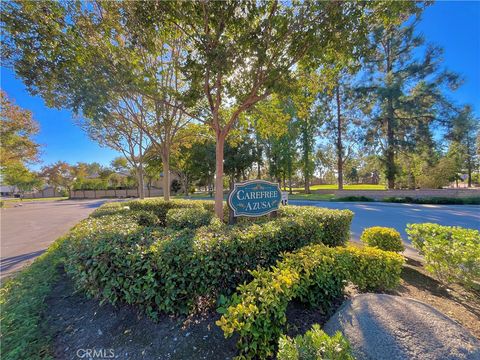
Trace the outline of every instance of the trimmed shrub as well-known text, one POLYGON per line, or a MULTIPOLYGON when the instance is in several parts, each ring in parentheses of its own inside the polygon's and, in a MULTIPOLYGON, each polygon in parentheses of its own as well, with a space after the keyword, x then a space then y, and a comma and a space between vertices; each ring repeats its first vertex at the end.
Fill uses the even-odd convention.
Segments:
POLYGON ((292 339, 284 335, 280 336, 277 355, 277 360, 316 360, 320 359, 339 360, 355 360, 351 350, 349 342, 343 337, 341 333, 337 331, 334 336, 331 337, 322 330, 318 324, 314 324, 311 330, 307 331, 304 335, 300 335, 292 339))
POLYGON ((446 204, 455 205, 480 205, 480 197, 453 198, 443 197, 416 198, 408 197, 386 197, 381 200, 384 202, 405 203, 428 204, 441 204, 448 205, 446 204))
POLYGON ((123 302, 140 306, 154 319, 159 312, 176 313, 189 313, 194 309, 200 298, 206 303, 213 301, 221 294, 230 294, 240 282, 252 280, 249 270, 274 264, 284 251, 292 251, 308 244, 336 244, 345 242, 352 216, 352 212, 309 208, 297 208, 299 215, 295 216, 287 208, 282 217, 264 220, 261 224, 252 223, 227 226, 215 218, 208 226, 180 231, 170 228, 154 227, 144 228, 130 215, 140 209, 134 206, 135 210, 121 211, 116 214, 89 218, 80 223, 69 235, 67 250, 66 270, 75 280, 76 285, 90 295, 112 303, 123 302))
POLYGON ((298 221, 302 221, 304 228, 314 228, 321 227, 324 235, 323 244, 330 246, 337 246, 344 245, 350 240, 350 225, 354 215, 352 211, 348 210, 340 210, 303 206, 281 206, 278 212, 279 217, 288 219, 290 218, 294 218, 298 221))
POLYGON ((105 203, 101 206, 93 211, 90 215, 90 217, 102 217, 108 215, 112 215, 121 213, 129 211, 131 209, 125 203, 117 202, 113 202, 109 203, 105 203))
POLYGON ((289 302, 294 298, 318 307, 324 312, 328 312, 334 299, 340 297, 348 280, 358 285, 361 290, 384 289, 392 288, 398 284, 404 260, 402 256, 392 252, 387 252, 373 248, 360 249, 352 247, 329 248, 322 245, 310 245, 287 255, 270 270, 260 270, 252 271, 253 279, 250 283, 239 286, 227 305, 221 306, 218 311, 224 314, 217 323, 228 337, 237 332, 239 336, 238 346, 241 356, 248 359, 257 357, 266 358, 273 356, 275 346, 286 322, 286 310, 289 302))
POLYGON ((147 227, 148 226, 155 226, 158 222, 158 218, 153 212, 145 211, 136 211, 134 214, 135 218, 136 218, 139 225, 147 227))
POLYGON ((135 200, 124 203, 123 202, 124 206, 128 206, 132 211, 142 210, 152 212, 159 218, 159 223, 162 227, 166 225, 166 218, 167 214, 170 209, 187 208, 194 208, 198 209, 203 208, 209 210, 213 212, 213 208, 214 204, 212 201, 203 201, 175 200, 165 201, 161 199, 146 199, 144 200, 135 200))
POLYGON ((431 223, 425 223, 423 224, 409 224, 406 229, 408 236, 411 241, 413 246, 421 252, 424 256, 426 264, 425 268, 441 281, 446 283, 455 282, 461 283, 468 287, 480 289, 480 232, 477 230, 459 227, 443 226, 431 223))
POLYGON ((177 229, 192 228, 192 229, 207 225, 208 225, 213 217, 213 213, 203 208, 182 208, 178 209, 172 209, 168 211, 166 218, 166 226, 177 229))
POLYGON ((401 252, 405 250, 401 237, 400 233, 393 228, 383 227, 375 226, 377 227, 371 227, 364 230, 361 235, 360 240, 364 243, 369 246, 376 247, 382 250, 388 251, 401 252))

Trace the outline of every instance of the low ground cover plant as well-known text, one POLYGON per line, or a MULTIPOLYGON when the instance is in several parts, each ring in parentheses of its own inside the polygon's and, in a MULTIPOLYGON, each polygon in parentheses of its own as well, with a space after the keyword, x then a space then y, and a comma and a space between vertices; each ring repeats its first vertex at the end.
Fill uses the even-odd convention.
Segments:
POLYGON ((344 245, 349 237, 349 229, 353 214, 347 210, 332 210, 313 208, 285 208, 280 211, 277 218, 266 219, 259 223, 245 223, 230 227, 215 219, 206 226, 194 228, 203 224, 211 202, 204 203, 186 202, 188 206, 180 211, 181 202, 175 202, 175 206, 166 206, 160 201, 161 211, 148 202, 133 201, 126 204, 111 206, 97 211, 89 218, 79 224, 70 234, 66 243, 66 257, 65 267, 79 289, 83 289, 87 294, 112 303, 124 302, 140 306, 153 318, 157 318, 159 312, 176 313, 188 313, 195 309, 201 298, 202 303, 214 302, 220 294, 230 294, 238 284, 251 279, 249 270, 274 264, 282 252, 294 250, 309 244, 344 245), (146 211, 158 217, 158 223, 154 226, 142 226, 134 215, 146 211), (186 220, 190 226, 179 231, 180 224, 185 224, 186 220))
POLYGON ((318 324, 314 324, 311 330, 307 331, 304 335, 300 335, 292 339, 288 336, 282 335, 279 341, 277 356, 277 360, 316 360, 320 359, 339 360, 354 360, 349 342, 344 338, 340 332, 331 337, 322 330, 318 324))
POLYGON ((361 291, 393 288, 398 284, 404 260, 402 256, 395 253, 368 247, 361 249, 354 247, 343 247, 329 248, 323 245, 310 245, 292 253, 285 254, 282 260, 269 270, 263 269, 252 271, 253 279, 250 283, 238 286, 236 293, 217 310, 224 315, 217 323, 222 329, 227 338, 237 332, 239 338, 237 345, 241 356, 245 358, 267 358, 273 356, 275 346, 286 324, 286 310, 290 300, 297 299, 328 313, 334 300, 342 295, 347 282, 355 283, 361 291))
POLYGON ((40 256, 28 267, 3 283, 0 292, 0 316, 1 328, 0 333, 2 358, 13 360, 53 358, 53 354, 50 346, 51 332, 45 325, 42 313, 46 306, 44 300, 48 295, 59 276, 58 266, 63 262, 63 253, 60 246, 65 241, 61 238, 51 245, 45 253, 40 256))
POLYGON ((423 224, 408 224, 406 231, 414 247, 420 251, 424 256, 427 270, 444 283, 458 282, 468 287, 473 288, 480 289, 480 232, 477 230, 451 226, 443 226, 431 223, 425 223, 423 224))
POLYGON ((364 230, 361 235, 360 240, 368 246, 375 247, 386 251, 401 252, 405 250, 401 237, 399 232, 393 228, 383 227, 375 226, 377 227, 371 227, 364 230))

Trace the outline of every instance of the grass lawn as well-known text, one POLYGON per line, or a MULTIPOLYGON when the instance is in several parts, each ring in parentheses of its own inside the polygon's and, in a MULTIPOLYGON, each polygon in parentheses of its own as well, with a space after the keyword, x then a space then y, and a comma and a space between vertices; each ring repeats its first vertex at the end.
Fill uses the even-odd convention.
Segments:
POLYGON ((288 196, 289 200, 303 200, 324 201, 331 201, 336 199, 334 198, 336 198, 334 194, 305 194, 295 193, 291 195, 288 196))
MULTIPOLYGON (((372 184, 354 184, 350 185, 344 185, 344 190, 385 190, 385 186, 381 184, 376 185, 372 184)), ((311 191, 318 190, 337 190, 339 185, 335 184, 327 184, 323 185, 314 185, 310 186, 311 191)), ((302 188, 293 188, 294 191, 304 191, 304 187, 300 187, 302 188)))

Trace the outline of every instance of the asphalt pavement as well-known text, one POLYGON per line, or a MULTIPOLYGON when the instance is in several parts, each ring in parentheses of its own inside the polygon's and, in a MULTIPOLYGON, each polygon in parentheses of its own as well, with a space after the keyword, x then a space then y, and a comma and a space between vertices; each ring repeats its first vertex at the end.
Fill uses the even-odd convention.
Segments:
POLYGON ((1 258, 0 263, 0 278, 7 276, 30 262, 45 251, 51 243, 64 234, 79 221, 85 218, 96 208, 106 201, 98 199, 96 200, 72 200, 23 202, 8 204, 12 207, 0 209, 0 238, 1 242, 0 251, 1 258))

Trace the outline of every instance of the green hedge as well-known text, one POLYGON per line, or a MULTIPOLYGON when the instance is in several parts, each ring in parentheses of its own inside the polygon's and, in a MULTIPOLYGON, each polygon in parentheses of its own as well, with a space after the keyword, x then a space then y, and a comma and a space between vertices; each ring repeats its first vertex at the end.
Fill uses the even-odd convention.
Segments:
POLYGON ((152 212, 159 218, 159 221, 162 226, 166 225, 168 211, 172 209, 187 208, 202 208, 213 212, 214 206, 214 202, 210 201, 197 200, 193 201, 189 200, 177 200, 165 201, 161 199, 147 199, 143 200, 135 200, 123 203, 123 206, 128 206, 132 211, 140 210, 152 212))
POLYGON ((166 221, 166 225, 169 227, 181 230, 181 229, 190 228, 194 229, 199 227, 208 225, 213 217, 213 213, 203 208, 180 208, 178 209, 171 209, 167 212, 166 221))
POLYGON ((277 355, 277 360, 316 360, 320 359, 337 360, 355 360, 351 350, 349 342, 344 338, 340 332, 331 337, 319 328, 321 327, 317 324, 314 324, 311 330, 307 331, 304 335, 300 335, 292 339, 284 335, 280 336, 277 355))
POLYGON ((337 246, 344 245, 350 240, 350 228, 354 213, 349 210, 339 210, 323 208, 319 208, 306 206, 283 206, 278 212, 279 217, 284 218, 294 218, 303 221, 304 227, 312 227, 321 226, 324 236, 323 243, 329 246, 337 246))
POLYGON ((376 247, 382 250, 388 251, 401 252, 405 250, 400 233, 393 228, 376 226, 365 229, 362 233, 360 239, 363 243, 369 246, 376 247))
POLYGON ((404 203, 429 204, 455 205, 476 205, 480 204, 480 197, 453 198, 445 197, 435 197, 423 198, 401 197, 386 197, 382 199, 383 202, 404 203))
POLYGON ((426 264, 425 268, 440 280, 446 283, 454 282, 458 282, 470 287, 480 289, 480 232, 477 230, 458 227, 444 226, 431 223, 426 223, 422 224, 408 224, 406 231, 414 247, 420 251, 424 256, 426 264))
MULTIPOLYGON (((129 202, 130 211, 122 206, 117 207, 118 212, 106 212, 101 209, 93 216, 80 223, 68 236, 66 268, 78 287, 90 295, 112 303, 123 302, 140 306, 154 319, 159 312, 178 313, 189 313, 199 301, 214 301, 219 294, 230 294, 239 283, 252 279, 249 270, 274 264, 282 252, 294 250, 309 244, 340 245, 347 240, 352 215, 351 211, 342 211, 297 207, 298 215, 294 215, 293 209, 284 208, 278 218, 268 219, 259 224, 255 223, 228 226, 215 219, 210 225, 194 229, 177 230, 167 227, 141 227, 133 214, 142 211, 149 211, 161 216, 167 207, 161 201, 158 208, 150 202, 129 202), (98 216, 102 212, 107 215, 98 216)), ((175 207, 181 202, 175 201, 175 207)), ((186 202, 189 207, 192 202, 186 202)))
POLYGON ((284 256, 283 260, 270 270, 262 270, 251 271, 254 278, 250 283, 237 287, 238 294, 234 294, 227 304, 217 310, 224 314, 217 323, 222 329, 227 338, 235 332, 239 334, 238 348, 242 358, 267 358, 274 355, 274 348, 286 322, 286 310, 289 302, 295 298, 328 312, 334 299, 338 298, 342 293, 347 281, 354 283, 362 290, 389 289, 395 287, 399 281, 404 259, 398 254, 368 247, 363 249, 352 247, 329 248, 322 245, 311 245, 284 256))

